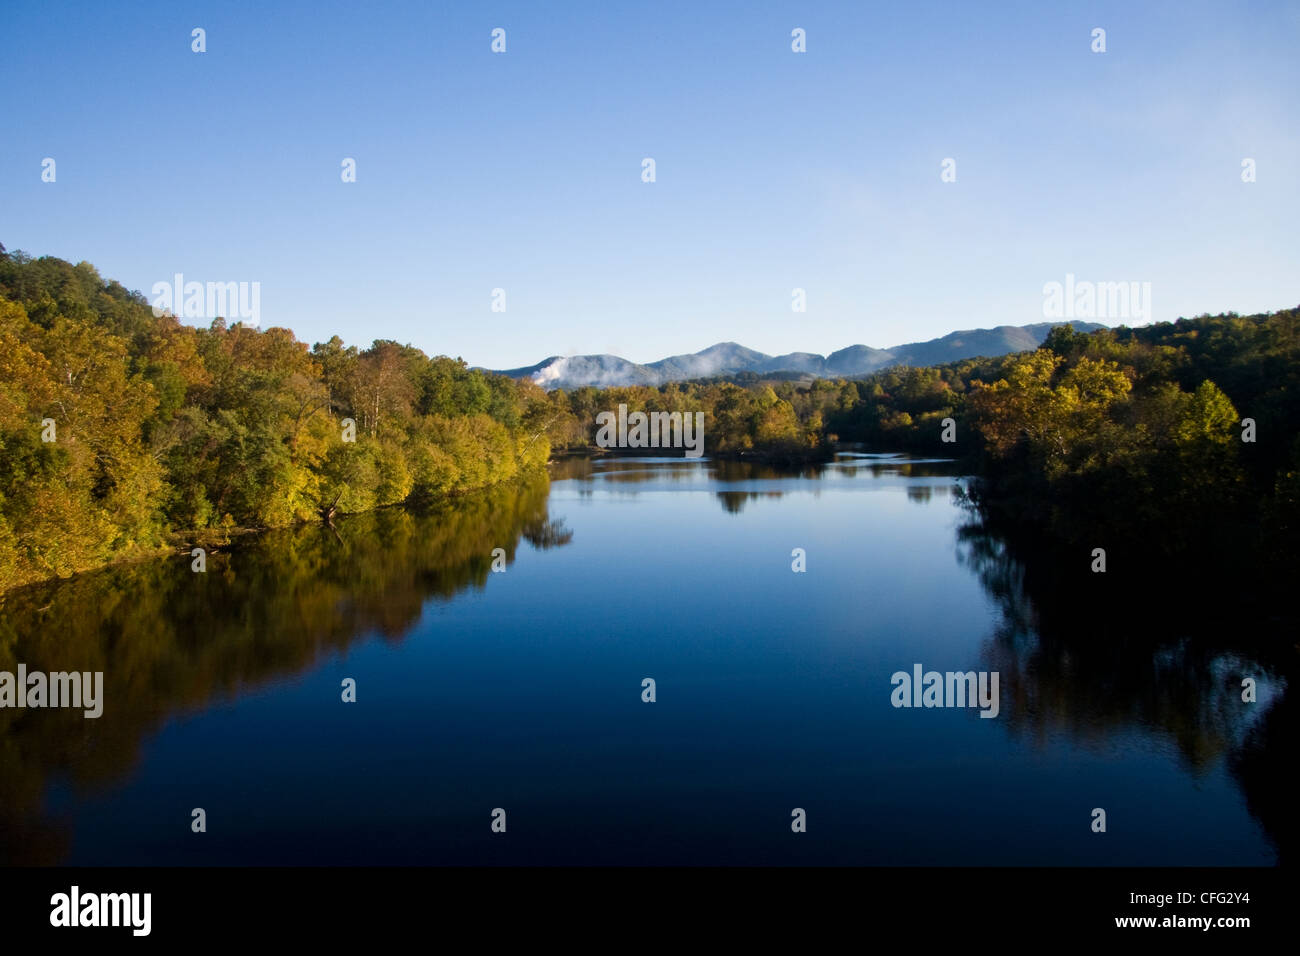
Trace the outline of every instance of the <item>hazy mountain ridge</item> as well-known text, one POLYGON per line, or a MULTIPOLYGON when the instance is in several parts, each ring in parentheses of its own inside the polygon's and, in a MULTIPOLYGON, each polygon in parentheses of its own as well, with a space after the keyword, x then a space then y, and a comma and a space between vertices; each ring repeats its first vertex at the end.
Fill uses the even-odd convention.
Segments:
MULTIPOLYGON (((695 353, 671 356, 643 366, 614 355, 551 356, 533 366, 499 371, 512 378, 528 378, 547 389, 593 386, 661 385, 667 382, 731 375, 747 372, 762 374, 797 373, 818 377, 857 377, 894 365, 928 366, 980 356, 991 357, 1038 348, 1056 322, 1044 322, 1027 325, 955 331, 939 338, 882 349, 856 344, 824 356, 815 353, 795 352, 773 357, 732 342, 719 343, 695 353)), ((1100 323, 1071 322, 1078 331, 1092 331, 1103 327, 1100 323)))

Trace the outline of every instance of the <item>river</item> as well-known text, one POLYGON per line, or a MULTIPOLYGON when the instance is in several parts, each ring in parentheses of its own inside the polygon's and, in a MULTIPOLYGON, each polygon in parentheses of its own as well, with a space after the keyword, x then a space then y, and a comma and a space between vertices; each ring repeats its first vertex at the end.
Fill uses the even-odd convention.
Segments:
POLYGON ((113 568, 8 594, 0 623, 0 670, 104 672, 103 716, 91 720, 74 710, 0 708, 0 862, 56 864, 643 864, 1268 865, 1278 862, 1288 834, 1266 791, 1276 752, 1266 725, 1286 697, 1286 678, 1236 645, 1215 646, 1185 632, 1126 634, 1122 619, 1095 637, 1045 632, 1020 568, 961 502, 966 479, 944 460, 843 453, 834 462, 793 472, 710 459, 576 459, 553 465, 551 475, 415 512, 393 509, 260 536, 209 556, 201 574, 186 556, 113 568), (997 706, 898 706, 896 674, 911 674, 997 674, 997 706), (1256 680, 1256 702, 1241 701, 1243 678, 1256 680), (193 831, 193 810, 204 810, 205 832, 193 831), (345 681, 355 681, 355 702, 343 701, 345 681))

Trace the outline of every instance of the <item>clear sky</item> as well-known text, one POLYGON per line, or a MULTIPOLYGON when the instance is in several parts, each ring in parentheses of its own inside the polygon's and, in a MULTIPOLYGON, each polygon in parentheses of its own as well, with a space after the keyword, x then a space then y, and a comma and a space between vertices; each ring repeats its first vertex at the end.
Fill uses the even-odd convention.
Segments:
POLYGON ((1261 312, 1300 303, 1300 2, 1123 2, 661 3, 99 2, 4 1, 0 6, 0 70, 5 106, 0 146, 0 241, 12 249, 90 263, 143 294, 180 271, 188 280, 261 282, 261 325, 286 325, 310 343, 337 333, 354 345, 386 337, 497 369, 530 364, 550 355, 609 351, 642 363, 730 339, 768 353, 895 345, 961 329, 1043 321, 1043 285, 1072 273, 1082 280, 1151 282, 1154 320, 1218 311, 1261 312), (191 52, 192 28, 206 29, 207 53, 191 52), (357 160, 357 183, 340 181, 344 157, 357 160), (941 161, 955 158, 957 182, 940 182, 941 161), (506 29, 506 53, 491 52, 491 30, 506 29), (806 30, 807 53, 791 52, 793 28, 806 30), (641 182, 642 158, 656 160, 656 183, 641 182), (1241 182, 1241 160, 1256 160, 1257 182, 1241 182), (1106 29, 1106 53, 1091 52, 1093 28, 1106 29), (794 287, 806 289, 807 312, 791 311, 794 287), (56 159, 56 182, 41 182, 43 158, 56 159), (491 312, 492 289, 506 290, 506 312, 491 312))

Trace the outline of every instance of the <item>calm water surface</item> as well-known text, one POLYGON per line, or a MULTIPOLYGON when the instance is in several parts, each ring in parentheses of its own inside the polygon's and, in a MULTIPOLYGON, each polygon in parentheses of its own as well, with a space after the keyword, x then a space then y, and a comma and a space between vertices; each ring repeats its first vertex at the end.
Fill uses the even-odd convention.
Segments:
POLYGON ((1207 651, 1177 632, 1131 641, 1121 622, 1094 642, 1039 634, 1019 569, 957 502, 963 479, 942 461, 845 454, 831 465, 794 474, 734 463, 656 459, 563 462, 544 480, 468 498, 418 515, 397 509, 264 536, 210 558, 206 575, 176 557, 13 593, 0 610, 0 670, 104 670, 106 709, 99 721, 64 711, 0 710, 0 862, 100 864, 618 863, 685 864, 1275 864, 1285 841, 1270 820, 1250 744, 1284 696, 1285 679, 1240 651, 1207 651), (1001 713, 981 720, 976 709, 894 709, 889 676, 917 664, 939 671, 999 671, 1001 713), (1240 674, 1259 679, 1259 703, 1240 703, 1240 674), (491 811, 507 810, 507 834, 490 833, 491 811), (1107 810, 1107 833, 1090 832, 1092 808, 1107 810), (207 810, 207 833, 190 832, 194 807, 207 810), (790 832, 794 807, 807 810, 807 833, 790 832), (343 679, 357 680, 357 703, 340 701, 343 679), (806 549, 807 573, 792 573, 792 549, 806 549), (507 552, 506 572, 490 572, 494 547, 507 552), (644 677, 656 680, 657 702, 641 701, 644 677))

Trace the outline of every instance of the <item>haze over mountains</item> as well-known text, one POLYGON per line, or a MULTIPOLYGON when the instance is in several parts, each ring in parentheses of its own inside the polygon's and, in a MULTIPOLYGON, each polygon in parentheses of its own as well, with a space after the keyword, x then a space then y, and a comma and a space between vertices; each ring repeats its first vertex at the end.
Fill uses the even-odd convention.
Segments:
MULTIPOLYGON (((499 371, 512 378, 528 378, 547 389, 638 385, 657 386, 668 382, 752 373, 771 376, 780 373, 832 378, 861 376, 894 365, 928 366, 975 357, 991 357, 1038 348, 1058 321, 953 332, 936 339, 881 349, 855 344, 826 356, 801 351, 773 357, 732 342, 719 343, 693 354, 671 356, 643 366, 614 355, 553 356, 529 367, 499 371)), ((1078 331, 1090 331, 1104 327, 1098 323, 1071 322, 1078 331)))

